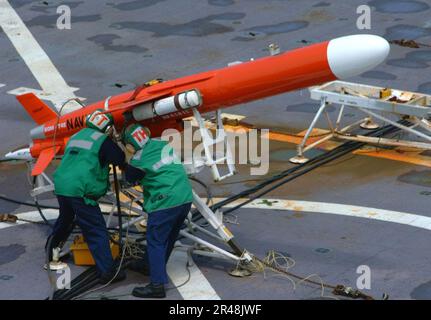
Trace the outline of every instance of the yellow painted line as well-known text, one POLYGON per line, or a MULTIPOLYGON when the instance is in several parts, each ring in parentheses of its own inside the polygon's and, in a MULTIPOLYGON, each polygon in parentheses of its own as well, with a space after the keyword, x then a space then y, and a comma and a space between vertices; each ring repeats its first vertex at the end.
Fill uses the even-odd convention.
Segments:
MULTIPOLYGON (((302 131, 295 135, 274 132, 270 132, 268 138, 271 140, 290 143, 295 144, 300 144, 306 131, 302 131)), ((309 138, 306 143, 306 146, 324 137, 330 131, 319 129, 313 129, 309 138)), ((340 143, 335 141, 329 141, 322 142, 318 147, 319 149, 330 150, 340 145, 340 143)))
POLYGON ((398 148, 393 150, 382 150, 382 149, 375 151, 371 151, 363 149, 360 149, 353 152, 354 154, 363 155, 380 158, 408 163, 429 167, 431 167, 431 158, 427 156, 419 155, 424 150, 418 151, 404 151, 398 148))
MULTIPOLYGON (((369 146, 352 152, 353 154, 378 158, 396 161, 429 167, 431 167, 431 157, 420 155, 424 150, 411 148, 410 149, 398 147, 390 150, 376 148, 375 150, 370 150, 369 146)), ((306 130, 305 130, 294 135, 283 133, 270 131, 268 135, 265 135, 269 140, 290 143, 297 145, 301 143, 302 139, 305 134, 306 130)), ((322 129, 316 128, 312 130, 310 137, 305 145, 308 145, 324 137, 330 131, 322 129)), ((238 125, 234 126, 230 125, 224 125, 226 131, 234 133, 248 132, 252 128, 242 125, 238 125)), ((320 144, 317 148, 324 150, 330 150, 340 145, 341 142, 329 140, 320 144)), ((215 128, 214 124, 209 124, 209 128, 215 128)))
MULTIPOLYGON (((429 167, 431 167, 431 157, 420 155, 424 150, 412 148, 405 148, 397 147, 390 150, 375 148, 370 149, 369 146, 351 152, 354 154, 396 161, 429 167)), ((269 139, 289 143, 298 144, 302 141, 302 137, 306 132, 299 132, 296 136, 280 133, 269 132, 269 139)), ((311 134, 312 137, 307 141, 307 145, 323 137, 324 133, 330 131, 319 129, 314 129, 311 134)), ((340 142, 329 140, 318 146, 319 149, 330 150, 340 145, 340 142)))

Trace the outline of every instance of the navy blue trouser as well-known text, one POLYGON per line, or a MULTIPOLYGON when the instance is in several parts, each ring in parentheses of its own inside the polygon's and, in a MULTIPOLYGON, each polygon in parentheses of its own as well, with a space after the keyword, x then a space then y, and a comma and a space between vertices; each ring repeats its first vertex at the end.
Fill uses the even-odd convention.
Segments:
POLYGON ((179 206, 167 209, 155 211, 148 214, 147 231, 146 237, 147 241, 147 256, 149 264, 151 283, 158 285, 168 283, 168 278, 166 270, 166 264, 172 251, 182 225, 187 216, 191 207, 191 203, 187 203, 179 206))
POLYGON ((59 216, 55 224, 51 235, 52 239, 51 244, 52 248, 56 247, 62 242, 66 241, 72 231, 74 222, 80 227, 96 264, 99 275, 109 272, 113 267, 114 263, 111 252, 109 242, 109 236, 105 221, 101 212, 99 206, 92 206, 85 204, 84 199, 77 197, 73 197, 57 196, 59 204, 60 210, 59 216))

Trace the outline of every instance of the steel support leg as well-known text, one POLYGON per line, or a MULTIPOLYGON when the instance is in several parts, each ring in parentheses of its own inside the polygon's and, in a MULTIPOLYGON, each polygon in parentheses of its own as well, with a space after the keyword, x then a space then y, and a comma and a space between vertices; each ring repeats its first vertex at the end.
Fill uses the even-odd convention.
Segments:
POLYGON ((313 119, 312 123, 311 124, 303 138, 302 142, 298 145, 297 149, 298 155, 290 159, 290 162, 295 163, 304 163, 308 161, 308 159, 304 157, 303 153, 304 151, 304 147, 308 139, 318 120, 325 109, 327 104, 326 103, 326 98, 322 98, 320 106, 318 111, 313 119))

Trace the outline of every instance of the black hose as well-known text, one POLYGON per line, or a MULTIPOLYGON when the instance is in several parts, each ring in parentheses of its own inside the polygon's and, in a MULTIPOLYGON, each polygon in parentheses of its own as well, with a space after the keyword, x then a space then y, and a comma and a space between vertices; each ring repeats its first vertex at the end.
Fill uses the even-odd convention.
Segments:
POLYGON ((89 281, 91 281, 97 278, 97 273, 96 268, 97 267, 93 266, 89 268, 88 268, 74 279, 72 280, 71 285, 71 289, 67 290, 66 289, 58 290, 54 293, 53 299, 56 300, 66 300, 67 298, 68 297, 73 296, 74 292, 76 292, 79 288, 80 287, 89 281))
POLYGON ((1 195, 0 196, 0 200, 6 201, 8 202, 26 206, 30 207, 34 207, 37 208, 38 206, 43 209, 59 209, 59 207, 54 206, 40 205, 42 204, 36 205, 37 204, 22 201, 11 198, 1 195))
POLYGON ((36 198, 35 197, 35 201, 34 199, 36 206, 36 207, 38 210, 39 214, 43 220, 45 224, 49 226, 52 230, 54 228, 53 224, 50 223, 45 216, 42 211, 36 198))
POLYGON ((321 166, 349 153, 358 148, 354 147, 351 147, 338 154, 336 154, 312 165, 307 167, 303 170, 290 176, 268 189, 258 193, 248 199, 240 204, 236 205, 236 206, 229 209, 223 211, 224 214, 230 213, 255 200, 278 188, 283 185, 321 166))
POLYGON ((99 283, 100 281, 99 277, 90 278, 87 282, 80 284, 69 290, 67 290, 66 294, 61 297, 60 300, 70 300, 77 296, 87 291, 99 283))
MULTIPOLYGON (((288 169, 266 180, 251 188, 245 190, 237 194, 219 202, 210 207, 214 211, 222 207, 239 199, 255 193, 261 190, 268 185, 289 176, 302 169, 304 169, 297 174, 282 181, 269 189, 259 193, 259 194, 250 198, 244 202, 228 210, 224 211, 224 213, 228 213, 238 209, 244 205, 264 195, 286 183, 320 166, 343 156, 348 153, 365 145, 365 142, 354 142, 350 141, 342 145, 311 159, 307 162, 288 169)), ((398 131, 400 129, 391 125, 387 125, 387 126, 374 130, 366 134, 368 136, 379 136, 398 131)), ((406 120, 401 120, 397 122, 403 125, 411 125, 411 123, 406 120)))
MULTIPOLYGON (((141 234, 143 233, 138 231, 132 230, 127 231, 132 234, 141 234)), ((109 231, 115 231, 119 230, 115 227, 110 227, 106 229, 109 231)))
POLYGON ((204 182, 201 180, 195 177, 189 177, 189 179, 196 182, 205 188, 205 191, 207 195, 207 199, 206 204, 208 205, 211 201, 213 197, 212 194, 210 187, 204 182))
MULTIPOLYGON (((50 209, 59 210, 59 207, 57 206, 52 206, 40 204, 37 204, 23 201, 8 197, 1 195, 0 196, 0 200, 2 200, 8 202, 26 206, 31 207, 37 208, 38 207, 42 209, 50 209)), ((105 201, 99 201, 100 203, 105 204, 111 205, 112 203, 105 201)), ((108 215, 111 213, 102 211, 102 214, 107 215, 108 215)), ((124 214, 123 214, 123 216, 128 216, 124 214)))
MULTIPOLYGON (((43 213, 39 204, 36 195, 34 198, 34 202, 39 213, 41 217, 45 224, 49 226, 52 230, 54 226, 49 222, 43 213)), ((34 189, 36 182, 36 178, 38 177, 34 177, 33 180, 33 187, 34 189)))

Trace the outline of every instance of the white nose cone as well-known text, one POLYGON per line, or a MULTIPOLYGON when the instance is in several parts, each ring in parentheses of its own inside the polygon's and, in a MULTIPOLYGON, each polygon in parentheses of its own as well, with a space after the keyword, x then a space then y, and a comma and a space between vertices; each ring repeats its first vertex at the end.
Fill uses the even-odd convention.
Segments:
POLYGON ((337 38, 330 41, 327 50, 327 59, 332 72, 339 79, 343 79, 358 75, 368 70, 372 69, 384 61, 388 56, 390 49, 389 43, 382 37, 374 35, 365 35, 354 35, 337 38))

